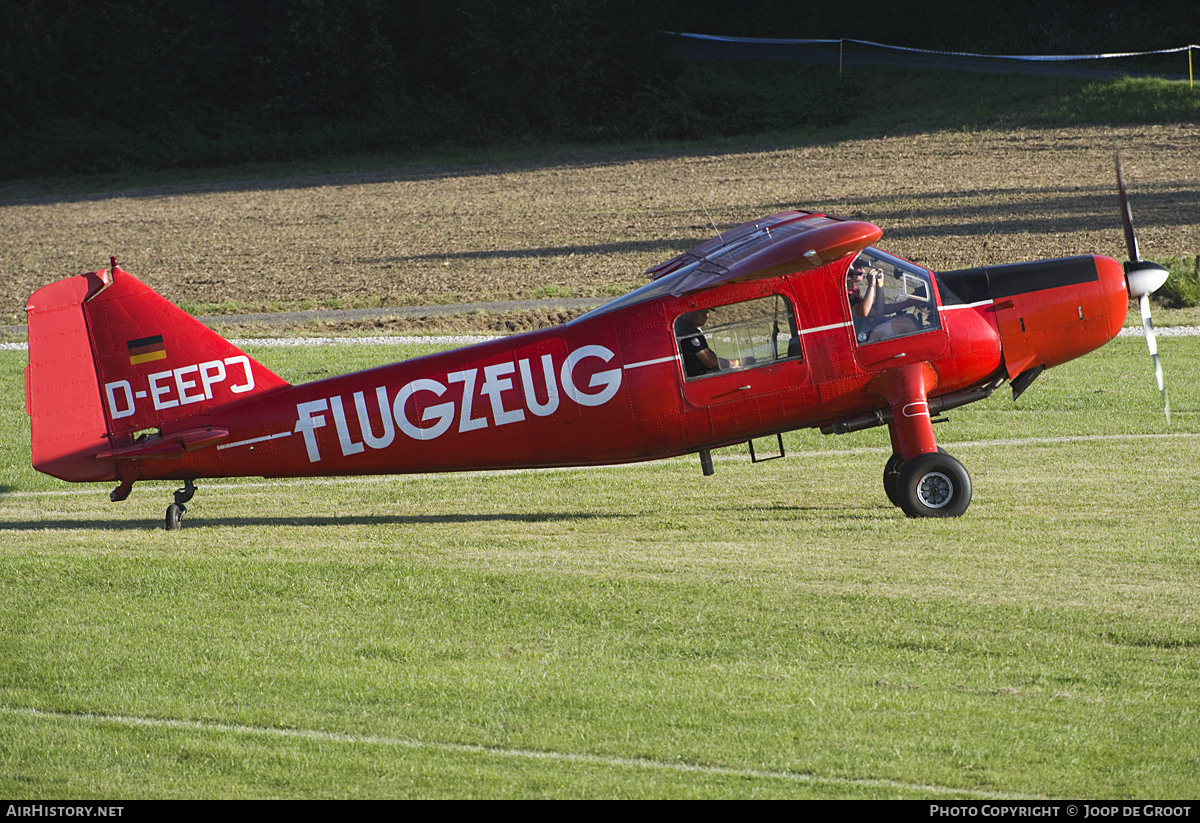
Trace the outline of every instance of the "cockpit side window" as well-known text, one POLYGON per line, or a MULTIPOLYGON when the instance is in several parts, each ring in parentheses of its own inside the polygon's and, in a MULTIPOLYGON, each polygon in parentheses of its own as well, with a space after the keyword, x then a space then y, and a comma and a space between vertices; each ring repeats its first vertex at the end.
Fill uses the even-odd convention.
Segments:
POLYGON ((780 361, 803 359, 793 307, 783 295, 771 295, 762 298, 705 309, 691 311, 679 316, 674 323, 674 331, 685 374, 689 380, 725 372, 767 365, 780 361))
POLYGON ((847 298, 849 302, 857 339, 860 344, 878 342, 940 328, 940 322, 929 271, 869 246, 852 262, 847 275, 847 298))

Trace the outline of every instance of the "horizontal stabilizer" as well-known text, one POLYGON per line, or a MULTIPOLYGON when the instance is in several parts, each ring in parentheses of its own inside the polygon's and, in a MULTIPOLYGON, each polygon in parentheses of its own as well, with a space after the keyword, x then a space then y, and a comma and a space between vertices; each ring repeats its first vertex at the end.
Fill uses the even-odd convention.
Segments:
POLYGON ((171 435, 153 435, 138 439, 132 445, 101 451, 95 456, 100 459, 172 459, 194 451, 213 446, 229 436, 228 428, 206 427, 171 433, 171 435))

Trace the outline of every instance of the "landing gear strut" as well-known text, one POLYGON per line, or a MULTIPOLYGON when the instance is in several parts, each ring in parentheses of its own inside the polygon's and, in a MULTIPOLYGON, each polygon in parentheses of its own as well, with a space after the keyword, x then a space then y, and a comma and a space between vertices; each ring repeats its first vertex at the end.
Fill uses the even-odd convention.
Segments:
POLYGON ((968 509, 972 492, 970 477, 961 463, 938 447, 933 433, 927 392, 937 384, 937 377, 928 363, 914 363, 883 372, 870 383, 872 391, 888 401, 892 415, 889 428, 893 454, 885 465, 883 483, 888 499, 910 517, 959 517, 968 509), (906 461, 904 454, 912 455, 906 461))
POLYGON ((174 502, 167 507, 165 519, 165 529, 170 530, 180 529, 182 525, 182 520, 186 513, 186 505, 193 497, 196 490, 193 479, 185 480, 184 486, 174 492, 174 502))

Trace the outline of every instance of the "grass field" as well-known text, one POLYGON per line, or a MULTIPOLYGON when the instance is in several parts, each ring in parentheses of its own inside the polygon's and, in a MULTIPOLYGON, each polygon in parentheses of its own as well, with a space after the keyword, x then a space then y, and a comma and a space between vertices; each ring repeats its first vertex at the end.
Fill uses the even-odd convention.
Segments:
MULTIPOLYGON (((169 484, 139 484, 124 504, 107 503, 108 486, 73 487, 31 471, 22 394, 23 353, 0 352, 0 793, 9 798, 260 797, 958 797, 1195 798, 1200 792, 1200 604, 1200 340, 1159 339, 1172 400, 1172 425, 1164 422, 1143 341, 1122 338, 1099 352, 1044 374, 1016 404, 1004 392, 953 413, 936 433, 973 474, 975 502, 958 521, 908 520, 886 502, 880 483, 888 442, 882 429, 836 438, 805 431, 787 435, 788 459, 752 466, 739 448, 718 452, 716 476, 704 479, 695 458, 609 469, 305 481, 202 482, 182 531, 161 530, 169 484)), ((417 350, 357 345, 340 349, 251 349, 252 354, 293 382, 414 354, 417 350)))

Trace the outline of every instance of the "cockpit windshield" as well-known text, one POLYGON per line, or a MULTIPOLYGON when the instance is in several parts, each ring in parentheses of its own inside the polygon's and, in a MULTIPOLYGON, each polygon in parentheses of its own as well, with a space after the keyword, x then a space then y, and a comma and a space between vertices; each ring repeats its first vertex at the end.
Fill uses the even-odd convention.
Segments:
POLYGON ((847 293, 858 343, 872 343, 939 328, 940 324, 929 271, 914 264, 872 247, 867 247, 852 262, 847 275, 847 293))

